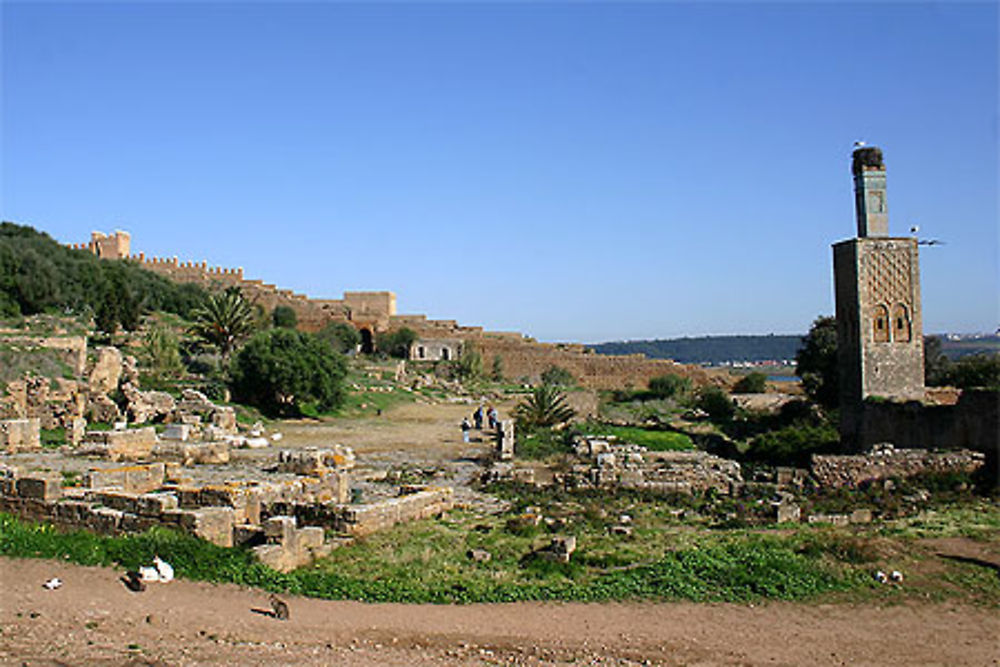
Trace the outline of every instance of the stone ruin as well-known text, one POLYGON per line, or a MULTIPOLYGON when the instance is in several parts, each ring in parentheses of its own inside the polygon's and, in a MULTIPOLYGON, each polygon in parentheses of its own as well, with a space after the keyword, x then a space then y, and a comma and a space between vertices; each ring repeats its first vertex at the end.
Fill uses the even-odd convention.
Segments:
POLYGON ((63 528, 82 528, 108 534, 140 532, 157 525, 173 528, 226 547, 247 546, 262 563, 284 572, 302 566, 357 536, 369 534, 405 521, 437 515, 453 507, 454 497, 451 487, 406 487, 397 497, 366 504, 350 504, 350 472, 356 462, 350 448, 338 447, 280 452, 274 471, 284 477, 194 484, 179 464, 162 462, 91 470, 85 477, 83 487, 63 487, 61 475, 49 472, 37 473, 0 464, 0 510, 28 520, 50 522, 63 528))
POLYGON ((853 455, 813 455, 811 469, 812 475, 821 486, 834 487, 857 487, 863 483, 894 478, 906 478, 931 473, 974 473, 985 465, 985 453, 965 449, 959 450, 931 451, 924 449, 897 449, 888 442, 874 446, 868 453, 853 455))
POLYGON ((743 484, 743 480, 739 463, 700 451, 650 451, 638 445, 617 442, 614 438, 584 436, 575 445, 576 456, 585 462, 573 466, 570 472, 562 477, 563 484, 580 488, 623 488, 662 494, 704 492, 710 489, 723 494, 736 494, 743 484))

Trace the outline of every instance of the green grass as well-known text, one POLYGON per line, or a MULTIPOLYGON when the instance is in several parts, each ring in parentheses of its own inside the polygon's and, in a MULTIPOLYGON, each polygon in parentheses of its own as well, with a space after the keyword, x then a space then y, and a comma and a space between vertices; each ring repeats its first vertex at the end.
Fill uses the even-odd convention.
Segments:
POLYGON ((694 444, 689 436, 680 432, 646 429, 635 427, 626 427, 592 423, 580 425, 580 429, 583 433, 592 435, 615 436, 619 441, 639 445, 645 447, 651 451, 680 451, 694 449, 694 444))
POLYGON ((816 560, 796 553, 790 543, 774 537, 742 536, 732 540, 669 552, 651 562, 627 569, 608 569, 588 563, 583 554, 567 565, 523 557, 533 538, 504 535, 465 534, 461 522, 422 521, 399 527, 335 552, 333 556, 311 567, 283 575, 256 562, 247 550, 223 548, 164 529, 154 529, 140 535, 117 537, 99 536, 82 531, 60 532, 46 524, 29 524, 0 513, 0 554, 16 557, 57 558, 88 565, 119 565, 130 569, 150 562, 155 554, 170 562, 179 576, 191 579, 232 583, 323 598, 403 602, 459 603, 525 600, 609 600, 632 599, 693 600, 724 600, 797 599, 850 588, 851 582, 816 560), (480 564, 467 559, 464 552, 481 537, 495 555, 491 562, 480 564))
POLYGON ((361 539, 306 568, 282 575, 258 563, 247 550, 222 548, 160 527, 139 535, 107 537, 80 531, 61 532, 47 525, 27 523, 0 513, 0 555, 62 559, 88 565, 118 565, 130 568, 149 563, 156 554, 173 564, 180 578, 231 583, 322 598, 396 602, 464 603, 527 600, 613 601, 622 600, 759 601, 768 599, 895 603, 910 599, 957 599, 978 604, 1000 605, 1000 578, 986 566, 937 558, 917 537, 971 534, 995 541, 1000 518, 1000 508, 990 500, 941 509, 916 521, 847 528, 806 525, 742 529, 714 529, 709 497, 650 498, 637 494, 570 493, 507 487, 514 506, 503 516, 483 516, 457 509, 442 517, 403 524, 361 539), (531 555, 556 535, 576 535, 579 546, 568 564, 553 563, 531 555), (873 583, 871 572, 898 568, 907 575, 907 586, 890 588, 873 583), (509 522, 529 510, 550 519, 528 530, 509 522), (633 533, 625 538, 608 531, 621 514, 630 514, 633 533), (465 553, 472 548, 487 550, 493 557, 486 563, 473 562, 465 553), (686 519, 676 515, 679 507, 689 511, 686 519))

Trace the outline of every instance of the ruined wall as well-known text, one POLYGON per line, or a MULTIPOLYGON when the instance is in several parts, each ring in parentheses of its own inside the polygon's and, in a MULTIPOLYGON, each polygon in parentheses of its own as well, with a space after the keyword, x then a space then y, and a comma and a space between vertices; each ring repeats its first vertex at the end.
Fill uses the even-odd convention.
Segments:
POLYGON ((928 405, 917 402, 866 402, 862 408, 857 448, 866 448, 881 442, 889 442, 902 447, 957 449, 965 448, 985 454, 987 468, 994 480, 1000 479, 1000 392, 988 390, 964 390, 954 405, 928 405))
MULTIPOLYGON (((480 327, 461 326, 454 320, 432 320, 423 315, 399 315, 396 311, 396 295, 391 292, 345 292, 342 299, 315 300, 261 281, 244 279, 243 269, 225 269, 209 266, 205 263, 178 262, 177 257, 169 259, 148 258, 141 254, 121 257, 137 261, 146 268, 179 282, 194 282, 207 287, 239 286, 247 296, 269 310, 279 305, 290 306, 296 313, 300 330, 317 331, 332 322, 344 322, 373 333, 407 327, 413 329, 420 339, 431 341, 456 341, 460 346, 472 342, 480 352, 488 369, 495 355, 501 358, 505 377, 515 380, 537 381, 541 373, 550 366, 557 365, 568 369, 582 386, 594 389, 645 388, 650 378, 670 373, 684 375, 697 384, 732 384, 728 373, 686 366, 667 360, 651 360, 640 355, 608 356, 589 353, 582 344, 540 344, 515 332, 486 332, 480 327)), ((442 355, 443 345, 435 347, 442 355)))
POLYGON ((924 449, 896 449, 889 447, 876 450, 869 454, 849 455, 812 455, 811 472, 821 486, 834 487, 853 487, 865 482, 894 478, 904 478, 928 473, 973 472, 984 466, 984 453, 967 450, 943 451, 937 452, 924 449))
POLYGON ((583 345, 539 343, 509 336, 497 337, 488 335, 466 337, 466 344, 472 343, 483 357, 485 367, 489 368, 495 355, 501 357, 504 376, 516 380, 526 378, 532 382, 537 381, 541 373, 553 365, 563 367, 571 373, 581 386, 592 389, 645 388, 651 378, 668 374, 676 374, 689 378, 697 385, 713 384, 728 385, 731 381, 727 372, 708 370, 700 367, 684 365, 670 360, 649 359, 642 355, 601 355, 587 351, 583 345))

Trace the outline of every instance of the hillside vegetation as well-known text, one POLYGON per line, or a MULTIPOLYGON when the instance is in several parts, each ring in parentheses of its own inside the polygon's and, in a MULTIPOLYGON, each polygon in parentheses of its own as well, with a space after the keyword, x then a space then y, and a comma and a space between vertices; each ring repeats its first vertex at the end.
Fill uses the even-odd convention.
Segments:
POLYGON ((46 234, 27 226, 4 222, 0 224, 0 317, 52 313, 93 318, 103 331, 113 331, 118 328, 132 330, 137 328, 141 314, 154 311, 164 311, 187 317, 205 298, 204 290, 195 285, 174 283, 127 261, 103 261, 87 251, 67 248, 46 234))

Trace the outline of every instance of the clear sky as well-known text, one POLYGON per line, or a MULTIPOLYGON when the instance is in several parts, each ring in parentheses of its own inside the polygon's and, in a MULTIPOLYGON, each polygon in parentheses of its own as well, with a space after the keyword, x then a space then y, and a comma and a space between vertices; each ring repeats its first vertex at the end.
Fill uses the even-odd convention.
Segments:
POLYGON ((244 268, 247 275, 318 297, 337 297, 345 290, 394 290, 402 311, 553 340, 596 341, 708 334, 804 332, 816 315, 833 313, 831 243, 855 235, 850 155, 855 139, 882 147, 886 157, 891 233, 905 236, 912 225, 946 244, 923 248, 921 259, 925 331, 992 331, 998 326, 998 13, 996 4, 638 3, 147 3, 2 3, 2 217, 46 231, 62 242, 86 241, 91 230, 129 230, 135 251, 244 268))

